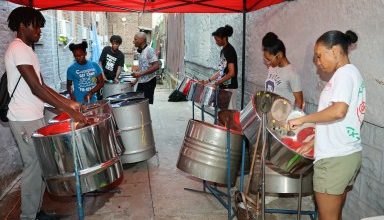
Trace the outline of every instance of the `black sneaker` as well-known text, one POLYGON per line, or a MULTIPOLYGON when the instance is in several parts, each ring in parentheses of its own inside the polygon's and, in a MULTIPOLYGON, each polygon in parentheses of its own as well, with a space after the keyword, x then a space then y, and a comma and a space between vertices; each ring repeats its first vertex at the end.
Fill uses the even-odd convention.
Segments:
POLYGON ((37 213, 36 218, 35 220, 59 220, 59 217, 55 216, 57 215, 52 214, 48 214, 43 211, 41 211, 37 213))

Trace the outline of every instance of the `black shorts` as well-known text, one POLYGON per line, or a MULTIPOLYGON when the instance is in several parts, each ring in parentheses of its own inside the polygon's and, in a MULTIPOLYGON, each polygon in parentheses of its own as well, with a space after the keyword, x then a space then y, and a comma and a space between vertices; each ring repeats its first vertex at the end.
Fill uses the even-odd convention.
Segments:
POLYGON ((138 83, 138 85, 136 91, 139 92, 144 92, 144 97, 149 99, 149 104, 153 104, 154 98, 154 93, 156 85, 156 77, 154 77, 154 78, 147 82, 143 83, 138 83))

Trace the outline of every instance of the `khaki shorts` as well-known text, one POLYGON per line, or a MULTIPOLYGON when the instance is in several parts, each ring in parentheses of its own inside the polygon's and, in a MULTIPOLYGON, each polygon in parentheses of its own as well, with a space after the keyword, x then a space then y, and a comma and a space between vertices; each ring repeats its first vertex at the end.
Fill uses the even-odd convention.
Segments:
POLYGON ((360 151, 349 155, 338 157, 327 158, 321 159, 314 164, 314 168, 313 185, 315 192, 324 193, 334 195, 339 195, 343 194, 348 186, 352 186, 358 173, 361 166, 362 160, 362 152, 360 151))

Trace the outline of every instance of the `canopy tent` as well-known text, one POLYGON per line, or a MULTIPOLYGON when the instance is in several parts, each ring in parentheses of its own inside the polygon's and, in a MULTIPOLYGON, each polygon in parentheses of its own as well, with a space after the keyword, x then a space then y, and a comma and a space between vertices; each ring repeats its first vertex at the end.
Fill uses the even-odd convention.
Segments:
POLYGON ((167 13, 243 13, 243 20, 242 71, 241 104, 241 110, 244 106, 245 60, 246 20, 246 13, 252 11, 283 2, 285 0, 61 0, 57 1, 49 0, 7 0, 17 4, 38 8, 41 10, 50 10, 55 9, 60 10, 83 11, 125 12, 139 12, 150 13, 154 12, 167 13))
POLYGON ((8 0, 11 2, 18 4, 40 8, 41 10, 56 9, 64 10, 85 11, 123 12, 151 12, 174 13, 239 13, 252 11, 275 4, 282 2, 284 0, 62 0, 58 1, 48 0, 8 0))

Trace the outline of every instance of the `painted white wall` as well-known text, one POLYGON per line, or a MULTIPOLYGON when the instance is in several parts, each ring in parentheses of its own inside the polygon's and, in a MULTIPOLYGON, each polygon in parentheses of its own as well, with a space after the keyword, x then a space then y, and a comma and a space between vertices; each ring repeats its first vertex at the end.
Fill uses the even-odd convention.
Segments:
MULTIPOLYGON (((316 73, 316 67, 312 62, 314 41, 325 31, 336 29, 344 32, 349 29, 355 31, 359 37, 357 49, 351 52, 350 56, 351 60, 360 70, 366 81, 368 95, 366 120, 379 125, 384 125, 384 117, 381 117, 381 111, 384 107, 384 99, 380 96, 384 89, 384 69, 381 58, 384 54, 384 35, 384 31, 381 27, 384 22, 384 1, 380 0, 363 1, 359 0, 299 0, 288 2, 247 14, 246 55, 246 84, 261 88, 266 75, 266 68, 263 64, 261 49, 261 38, 269 31, 275 32, 283 41, 287 49, 287 57, 295 66, 302 78, 304 95, 307 102, 317 104, 321 83, 316 73)), ((241 70, 242 14, 188 14, 185 19, 186 47, 185 61, 197 63, 203 66, 215 68, 217 64, 219 53, 219 49, 215 44, 211 34, 216 28, 228 24, 232 25, 234 29, 234 35, 230 40, 239 55, 239 70, 241 70)), ((256 89, 248 86, 246 90, 252 92, 256 89)))
POLYGON ((187 14, 185 17, 185 50, 186 48, 185 59, 189 62, 199 64, 205 67, 210 67, 216 69, 220 58, 220 48, 215 43, 212 33, 218 28, 228 24, 232 26, 234 30, 233 36, 229 40, 237 52, 239 60, 238 61, 240 71, 241 69, 240 65, 241 63, 241 57, 240 57, 242 46, 242 24, 241 15, 237 14, 187 14))

